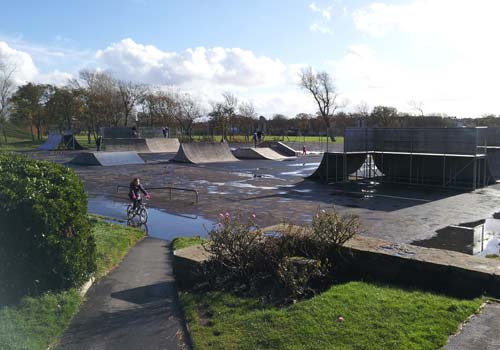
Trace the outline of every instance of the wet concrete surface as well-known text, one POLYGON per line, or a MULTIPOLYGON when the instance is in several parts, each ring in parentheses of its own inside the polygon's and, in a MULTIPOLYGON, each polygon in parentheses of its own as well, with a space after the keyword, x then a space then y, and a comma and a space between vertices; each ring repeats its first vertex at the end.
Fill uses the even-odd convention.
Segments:
POLYGON ((474 315, 464 327, 459 334, 450 338, 449 341, 443 349, 448 350, 496 350, 500 349, 500 340, 499 336, 500 330, 500 303, 488 303, 481 311, 478 315, 474 315))
MULTIPOLYGON (((500 210, 500 185, 495 185, 472 192, 445 191, 438 188, 411 187, 371 182, 352 184, 328 185, 303 179, 313 172, 321 160, 321 156, 300 157, 292 161, 251 160, 227 163, 196 165, 165 162, 169 155, 148 155, 150 163, 139 166, 88 167, 73 167, 83 180, 87 191, 92 196, 103 196, 112 201, 123 203, 127 202, 126 191, 116 192, 116 185, 128 185, 132 178, 138 176, 146 187, 174 186, 195 189, 199 194, 199 204, 193 204, 193 193, 174 192, 171 200, 167 190, 154 190, 149 205, 172 214, 200 216, 208 220, 217 220, 218 213, 240 211, 244 215, 257 214, 257 224, 264 226, 280 223, 285 220, 298 224, 308 223, 318 208, 334 208, 343 213, 357 214, 360 218, 362 234, 397 242, 409 242, 428 239, 436 235, 436 231, 448 226, 488 218, 500 210)), ((59 152, 37 152, 34 157, 60 161, 71 159, 72 155, 59 152)))

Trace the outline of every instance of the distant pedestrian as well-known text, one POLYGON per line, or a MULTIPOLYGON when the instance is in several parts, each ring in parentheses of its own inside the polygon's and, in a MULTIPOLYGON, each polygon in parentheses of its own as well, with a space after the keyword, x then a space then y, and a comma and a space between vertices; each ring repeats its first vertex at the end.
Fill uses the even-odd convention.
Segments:
POLYGON ((165 127, 162 128, 163 137, 166 138, 167 136, 167 132, 165 127))
POLYGON ((257 138, 258 140, 257 132, 254 132, 253 135, 254 146, 256 149, 257 143, 257 138))
POLYGON ((96 140, 96 145, 97 151, 101 151, 102 141, 102 136, 99 135, 96 140))
POLYGON ((303 144, 302 153, 303 156, 307 155, 307 152, 305 144, 304 146, 303 144))
POLYGON ((258 130, 257 133, 257 140, 259 144, 260 144, 262 140, 263 134, 261 130, 258 130))

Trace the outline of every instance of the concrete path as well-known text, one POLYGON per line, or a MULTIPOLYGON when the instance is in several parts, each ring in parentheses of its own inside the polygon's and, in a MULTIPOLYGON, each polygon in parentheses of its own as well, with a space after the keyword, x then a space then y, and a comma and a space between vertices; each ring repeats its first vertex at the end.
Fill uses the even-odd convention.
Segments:
POLYGON ((154 350, 159 349, 182 350, 191 348, 185 339, 185 330, 178 306, 176 287, 174 281, 171 257, 167 241, 160 240, 148 237, 136 245, 117 268, 97 284, 91 288, 86 297, 86 301, 63 337, 57 349, 82 350, 129 350, 143 349, 154 350))
POLYGON ((473 317, 470 322, 465 325, 463 329, 458 335, 451 337, 444 349, 449 350, 496 350, 500 349, 500 303, 492 303, 485 306, 478 315, 473 317))

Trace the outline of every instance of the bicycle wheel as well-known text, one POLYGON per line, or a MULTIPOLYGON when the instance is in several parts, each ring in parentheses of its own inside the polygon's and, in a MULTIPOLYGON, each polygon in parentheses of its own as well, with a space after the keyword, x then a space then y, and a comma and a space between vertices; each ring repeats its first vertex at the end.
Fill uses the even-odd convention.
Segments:
POLYGON ((139 216, 140 223, 143 224, 147 223, 148 218, 148 214, 147 209, 143 207, 143 208, 140 209, 138 214, 139 216))
POLYGON ((127 219, 129 220, 133 219, 133 218, 135 215, 135 211, 132 204, 129 204, 127 207, 127 219))

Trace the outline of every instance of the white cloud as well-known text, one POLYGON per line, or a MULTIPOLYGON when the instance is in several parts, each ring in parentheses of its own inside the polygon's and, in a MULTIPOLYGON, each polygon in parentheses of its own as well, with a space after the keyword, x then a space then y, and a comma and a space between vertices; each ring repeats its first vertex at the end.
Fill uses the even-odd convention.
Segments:
POLYGON ((25 52, 17 50, 11 47, 4 41, 0 41, 0 57, 5 64, 7 65, 8 69, 14 69, 13 79, 16 84, 22 84, 33 79, 38 75, 38 71, 30 55, 25 52))
POLYGON ((332 8, 331 6, 326 8, 320 8, 313 2, 309 4, 309 8, 310 8, 312 12, 320 13, 322 17, 324 17, 328 22, 331 18, 331 12, 332 8))
POLYGON ((193 49, 188 49, 180 53, 163 51, 151 45, 143 45, 135 42, 131 39, 124 39, 107 47, 103 50, 99 50, 96 55, 97 64, 114 74, 127 79, 144 81, 156 84, 169 85, 182 85, 194 82, 210 82, 216 85, 230 86, 274 86, 288 82, 287 66, 278 60, 263 56, 257 56, 251 51, 234 48, 223 48, 219 47, 209 48, 200 47, 193 49))
POLYGON ((318 13, 322 16, 313 22, 309 27, 311 32, 317 32, 323 34, 332 34, 332 30, 330 27, 329 23, 331 19, 331 13, 333 6, 322 8, 318 7, 313 1, 309 5, 309 9, 314 13, 318 13))
POLYGON ((97 67, 110 73, 116 78, 163 86, 173 86, 198 96, 207 109, 210 101, 220 100, 222 91, 230 91, 245 100, 252 100, 258 108, 258 112, 267 115, 274 113, 289 113, 294 116, 299 111, 309 112, 313 106, 307 99, 307 95, 300 91, 297 84, 299 72, 303 65, 284 64, 280 60, 264 56, 260 56, 251 51, 238 48, 224 48, 220 47, 210 48, 200 47, 179 52, 166 52, 152 45, 140 44, 131 39, 124 39, 117 43, 114 43, 96 53, 95 59, 97 67), (285 97, 292 96, 290 100, 285 97))
POLYGON ((326 26, 321 26, 323 25, 316 23, 314 23, 310 25, 309 29, 313 32, 318 32, 322 34, 333 34, 333 33, 330 27, 326 26))
POLYGON ((500 105, 495 93, 500 77, 500 71, 497 67, 500 48, 496 43, 500 34, 497 15, 500 11, 500 2, 496 0, 478 0, 474 2, 459 0, 414 0, 403 4, 373 3, 352 13, 353 22, 357 30, 371 37, 369 51, 361 52, 361 57, 357 61, 348 53, 336 63, 338 75, 350 70, 353 77, 357 76, 360 88, 352 92, 371 103, 379 104, 384 103, 394 105, 403 110, 408 109, 407 100, 423 100, 426 112, 442 112, 459 116, 477 116, 487 113, 500 113, 500 105))

